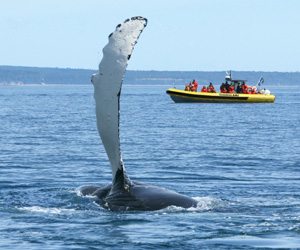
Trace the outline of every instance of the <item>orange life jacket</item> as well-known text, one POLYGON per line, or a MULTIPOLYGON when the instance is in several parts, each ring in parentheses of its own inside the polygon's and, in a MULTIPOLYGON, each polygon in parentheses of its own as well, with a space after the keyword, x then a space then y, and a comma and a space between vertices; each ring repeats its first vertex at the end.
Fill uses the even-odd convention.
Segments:
POLYGON ((197 92, 198 83, 196 81, 192 84, 194 84, 195 92, 197 92))

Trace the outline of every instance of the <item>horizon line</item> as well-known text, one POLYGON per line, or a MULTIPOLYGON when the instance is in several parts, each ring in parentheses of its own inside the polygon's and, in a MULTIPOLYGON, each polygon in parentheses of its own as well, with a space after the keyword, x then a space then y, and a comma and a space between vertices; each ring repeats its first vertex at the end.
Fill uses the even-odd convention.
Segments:
MULTIPOLYGON (((224 72, 228 71, 228 69, 226 70, 153 70, 149 70, 133 69, 129 69, 126 71, 140 71, 149 72, 153 71, 162 72, 224 72)), ((12 67, 31 68, 48 69, 52 69, 71 70, 78 70, 97 71, 98 69, 99 68, 95 69, 75 68, 70 68, 52 67, 32 66, 25 66, 5 65, 0 65, 0 67, 12 67)), ((300 73, 300 71, 276 71, 250 70, 235 70, 229 69, 230 71, 237 72, 257 72, 280 73, 300 73)))

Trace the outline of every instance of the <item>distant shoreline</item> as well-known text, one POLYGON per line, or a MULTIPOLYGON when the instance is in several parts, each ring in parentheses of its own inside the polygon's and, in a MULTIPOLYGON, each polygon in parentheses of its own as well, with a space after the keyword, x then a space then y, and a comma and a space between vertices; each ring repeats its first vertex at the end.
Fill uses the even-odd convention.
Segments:
MULTIPOLYGON (((15 84, 9 85, 10 84, 5 85, 1 85, 0 83, 0 87, 61 87, 93 87, 93 85, 85 84, 39 84, 18 84, 20 85, 15 84)), ((141 85, 137 84, 123 84, 123 87, 159 87, 174 88, 174 86, 179 89, 180 87, 183 91, 184 87, 184 85, 173 85, 165 84, 161 85, 155 84, 152 85, 148 84, 141 85)), ((264 85, 260 88, 264 88, 264 86, 267 88, 273 88, 271 87, 280 88, 299 88, 300 86, 300 85, 264 85)), ((221 86, 219 84, 215 84, 216 88, 217 87, 221 86)))
MULTIPOLYGON (((63 68, 46 68, 32 67, 10 66, 0 66, 0 86, 7 85, 31 85, 38 86, 43 84, 50 85, 60 85, 64 86, 68 85, 73 86, 91 86, 91 75, 97 72, 98 70, 77 69, 63 68)), ((220 85, 223 82, 225 82, 225 71, 157 71, 153 70, 149 71, 135 70, 127 70, 124 79, 123 85, 142 86, 184 86, 194 79, 198 82, 199 86, 204 85, 208 86, 211 81, 216 86, 220 85)), ((261 76, 265 79, 264 86, 300 86, 300 72, 277 72, 243 71, 232 71, 232 79, 242 79, 247 80, 248 85, 256 85, 261 76)))

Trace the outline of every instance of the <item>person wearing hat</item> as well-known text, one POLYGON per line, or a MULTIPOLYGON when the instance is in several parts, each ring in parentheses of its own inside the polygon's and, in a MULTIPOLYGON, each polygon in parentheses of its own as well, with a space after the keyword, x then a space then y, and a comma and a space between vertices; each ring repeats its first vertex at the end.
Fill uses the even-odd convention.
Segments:
POLYGON ((251 94, 257 94, 256 88, 257 89, 255 85, 254 87, 253 85, 251 94))

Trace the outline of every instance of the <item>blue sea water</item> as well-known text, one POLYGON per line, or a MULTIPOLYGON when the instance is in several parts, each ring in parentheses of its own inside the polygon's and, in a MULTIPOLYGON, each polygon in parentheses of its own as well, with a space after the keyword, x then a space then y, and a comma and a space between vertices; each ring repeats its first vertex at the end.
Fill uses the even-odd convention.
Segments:
POLYGON ((92 86, 6 86, 0 88, 0 249, 240 249, 300 249, 300 88, 295 87, 281 88, 270 88, 276 99, 275 104, 176 104, 165 94, 166 86, 123 86, 121 98, 121 147, 126 168, 131 179, 167 188, 198 199, 198 208, 186 209, 173 207, 151 212, 113 212, 103 209, 90 198, 80 196, 76 189, 84 184, 105 185, 111 182, 110 167, 96 128, 92 86))

